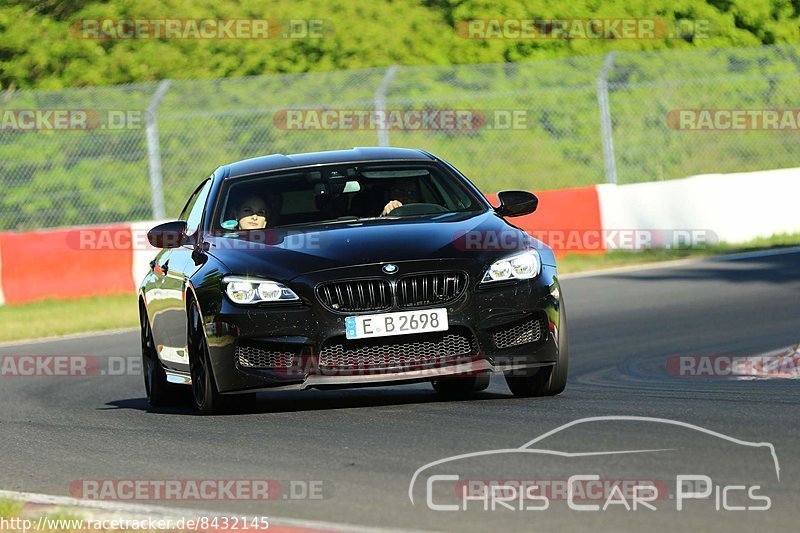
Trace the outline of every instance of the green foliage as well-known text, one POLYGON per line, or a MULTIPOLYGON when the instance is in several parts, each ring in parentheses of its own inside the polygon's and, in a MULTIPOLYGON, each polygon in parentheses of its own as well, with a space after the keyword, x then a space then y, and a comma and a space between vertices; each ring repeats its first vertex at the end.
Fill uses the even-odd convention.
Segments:
MULTIPOLYGON (((167 214, 174 217, 193 188, 219 164, 270 153, 288 153, 376 145, 376 131, 288 131, 275 126, 275 113, 293 107, 371 109, 376 89, 389 65, 402 65, 389 87, 386 106, 393 109, 469 109, 490 115, 497 110, 523 110, 528 120, 523 128, 470 131, 389 131, 392 146, 422 147, 451 161, 487 193, 507 188, 538 190, 599 183, 605 180, 596 83, 606 52, 619 52, 608 81, 620 183, 679 178, 691 174, 799 166, 795 131, 689 132, 669 129, 666 114, 675 109, 724 108, 796 108, 796 95, 800 93, 798 46, 756 47, 761 44, 798 42, 800 35, 800 4, 795 0, 578 0, 270 0, 9 0, 0 5, 0 90, 0 108, 128 110, 144 112, 161 78, 175 80, 157 112, 167 214), (325 19, 323 39, 202 40, 97 40, 80 38, 70 29, 79 19, 232 18, 325 19), (541 39, 531 40, 467 39, 457 30, 462 21, 474 18, 658 18, 665 22, 673 37, 641 40, 541 39)), ((123 130, 0 132, 0 230, 147 219, 151 212, 145 132, 142 126, 123 130)))
POLYGON ((544 0, 293 0, 131 0, 100 1, 10 0, 0 5, 0 87, 49 88, 119 84, 163 79, 209 78, 365 68, 392 65, 438 65, 537 60, 542 58, 605 53, 610 50, 649 50, 679 48, 713 48, 796 42, 800 34, 799 4, 791 0, 608 0, 574 0, 559 2, 544 0), (80 19, 98 18, 225 18, 324 19, 327 23, 324 39, 192 40, 96 40, 76 38, 69 25, 80 19), (662 18, 676 36, 645 40, 536 39, 532 40, 466 39, 455 31, 460 20, 484 18, 662 18), (692 24, 679 26, 679 20, 701 21, 708 26, 707 34, 692 35, 692 24))

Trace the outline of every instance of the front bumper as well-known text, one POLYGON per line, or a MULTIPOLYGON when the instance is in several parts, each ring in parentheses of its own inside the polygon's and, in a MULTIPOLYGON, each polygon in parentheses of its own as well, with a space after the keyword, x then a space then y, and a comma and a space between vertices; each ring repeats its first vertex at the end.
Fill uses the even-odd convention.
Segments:
MULTIPOLYGON (((314 294, 315 285, 326 280, 358 276, 358 269, 349 269, 347 273, 329 271, 289 282, 289 286, 301 297, 303 304, 277 307, 247 307, 235 305, 223 298, 217 304, 218 313, 203 313, 210 357, 218 390, 224 393, 246 392, 258 390, 300 390, 308 388, 340 387, 423 381, 449 376, 491 372, 524 372, 530 369, 554 364, 558 358, 558 328, 560 296, 555 268, 545 265, 536 279, 478 287, 478 273, 469 272, 469 284, 463 296, 447 305, 449 330, 470 339, 470 352, 423 362, 412 360, 407 364, 367 365, 360 367, 333 368, 320 366, 320 352, 333 341, 344 337, 346 316, 362 313, 341 313, 328 310, 319 303, 314 294), (498 348, 497 333, 537 319, 543 330, 537 341, 498 348), (243 348, 286 356, 276 368, 242 365, 243 348)), ((405 273, 431 270, 431 262, 400 265, 405 273)), ((472 265, 447 260, 436 268, 466 270, 472 265)), ((379 342, 414 342, 417 334, 382 338, 379 342)), ((173 373, 174 382, 186 377, 173 373)))

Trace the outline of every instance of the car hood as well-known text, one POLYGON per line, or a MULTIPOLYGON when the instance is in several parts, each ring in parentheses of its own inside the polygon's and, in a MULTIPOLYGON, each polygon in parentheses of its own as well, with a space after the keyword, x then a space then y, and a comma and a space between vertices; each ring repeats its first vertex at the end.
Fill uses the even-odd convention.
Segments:
POLYGON ((456 259, 473 258, 478 261, 488 261, 534 245, 541 251, 543 263, 553 264, 551 250, 492 212, 483 213, 449 214, 432 217, 399 219, 373 219, 355 222, 341 222, 310 227, 287 227, 206 237, 209 246, 209 253, 223 263, 231 272, 242 275, 261 276, 266 275, 288 280, 298 276, 318 271, 364 264, 431 259, 456 259))

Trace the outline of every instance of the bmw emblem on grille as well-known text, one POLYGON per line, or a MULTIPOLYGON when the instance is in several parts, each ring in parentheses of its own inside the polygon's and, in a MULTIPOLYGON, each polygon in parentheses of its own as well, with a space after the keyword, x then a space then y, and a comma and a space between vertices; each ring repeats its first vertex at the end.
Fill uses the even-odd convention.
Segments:
POLYGON ((397 272, 398 271, 398 267, 394 264, 384 264, 382 268, 383 272, 384 272, 388 274, 393 274, 397 272))

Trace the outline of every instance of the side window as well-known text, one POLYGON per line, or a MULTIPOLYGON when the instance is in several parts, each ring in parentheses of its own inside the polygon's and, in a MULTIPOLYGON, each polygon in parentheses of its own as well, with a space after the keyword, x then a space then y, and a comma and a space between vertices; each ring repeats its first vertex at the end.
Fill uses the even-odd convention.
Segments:
POLYGON ((192 236, 197 230, 202 220, 203 213, 211 184, 211 180, 207 180, 202 186, 198 188, 192 196, 181 214, 180 219, 187 221, 187 234, 192 236))

